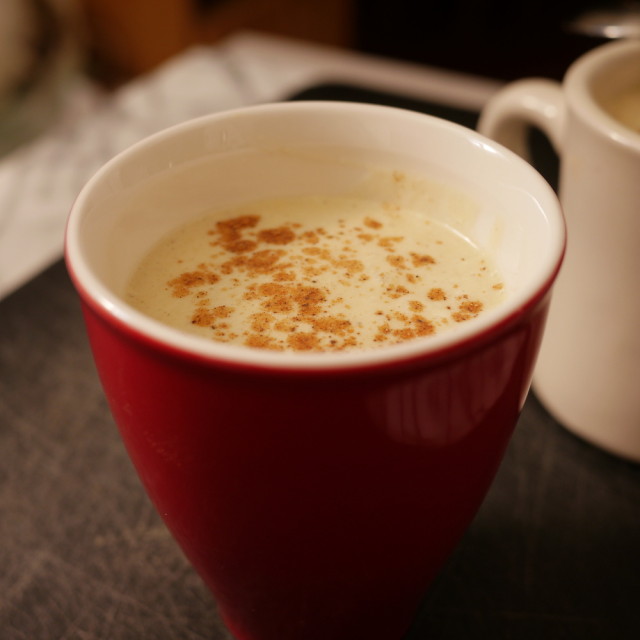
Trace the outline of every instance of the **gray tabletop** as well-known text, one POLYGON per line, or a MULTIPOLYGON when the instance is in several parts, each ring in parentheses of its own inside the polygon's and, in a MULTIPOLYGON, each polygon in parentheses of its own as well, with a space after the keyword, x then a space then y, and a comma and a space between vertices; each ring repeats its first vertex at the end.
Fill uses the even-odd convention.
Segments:
MULTIPOLYGON (((77 300, 61 262, 0 304, 0 636, 5 639, 165 639, 228 638, 217 617, 213 600, 182 555, 151 506, 128 459, 107 408, 92 364, 77 300)), ((640 627, 640 467, 609 456, 566 433, 531 396, 490 494, 456 552, 429 594, 409 638, 617 638, 637 638, 640 627)))
MULTIPOLYGON (((111 418, 93 366, 75 294, 61 262, 0 303, 0 632, 1 640, 165 640, 229 639, 216 614, 215 603, 168 533, 142 489, 111 418)), ((551 640, 640 638, 640 466, 614 458, 570 435, 530 396, 492 489, 463 540, 429 593, 406 640, 471 638, 551 640)), ((370 99, 397 104, 396 99, 326 86, 300 97, 370 99)), ((436 110, 436 114, 473 126, 476 114, 436 110)), ((425 105, 402 102, 398 105, 418 109, 425 105)))

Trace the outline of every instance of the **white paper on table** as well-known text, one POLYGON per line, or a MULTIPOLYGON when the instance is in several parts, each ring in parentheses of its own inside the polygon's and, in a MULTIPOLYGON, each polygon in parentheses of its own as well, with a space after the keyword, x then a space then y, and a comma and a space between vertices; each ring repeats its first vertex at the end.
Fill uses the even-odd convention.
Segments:
POLYGON ((46 134, 34 142, 21 148, 0 161, 0 299, 23 284, 62 255, 65 223, 72 203, 81 188, 97 169, 112 157, 132 144, 151 134, 188 119, 216 111, 237 107, 247 103, 246 93, 223 58, 213 48, 195 47, 166 63, 148 75, 136 80, 108 97, 86 83, 79 83, 61 120, 46 134))

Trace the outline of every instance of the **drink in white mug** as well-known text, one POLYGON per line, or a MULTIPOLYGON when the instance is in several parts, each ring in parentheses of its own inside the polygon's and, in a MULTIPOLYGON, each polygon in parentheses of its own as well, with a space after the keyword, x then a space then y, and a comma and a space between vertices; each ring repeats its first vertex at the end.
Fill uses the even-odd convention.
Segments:
POLYGON ((640 133, 640 84, 621 91, 603 102, 602 106, 611 116, 633 131, 640 133))

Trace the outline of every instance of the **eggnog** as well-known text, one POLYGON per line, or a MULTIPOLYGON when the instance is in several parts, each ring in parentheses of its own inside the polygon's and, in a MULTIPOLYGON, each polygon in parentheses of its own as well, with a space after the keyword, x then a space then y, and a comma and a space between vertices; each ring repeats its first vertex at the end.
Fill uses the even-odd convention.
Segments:
MULTIPOLYGON (((130 280, 126 296, 128 303, 151 317, 179 329, 214 340, 263 349, 287 351, 335 351, 371 348, 429 336, 468 321, 499 303, 504 294, 502 280, 487 256, 467 238, 427 210, 406 208, 394 203, 355 196, 313 196, 304 195, 269 199, 210 213, 168 235, 146 256, 130 280)), ((444 199, 433 196, 434 207, 444 199)))

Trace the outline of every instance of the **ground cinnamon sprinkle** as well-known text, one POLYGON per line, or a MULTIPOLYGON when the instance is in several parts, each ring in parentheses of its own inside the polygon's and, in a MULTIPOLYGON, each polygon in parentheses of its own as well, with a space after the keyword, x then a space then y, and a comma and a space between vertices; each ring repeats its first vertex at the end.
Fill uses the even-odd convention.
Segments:
POLYGON ((378 246, 382 247, 391 252, 395 251, 395 245, 403 240, 404 238, 396 236, 397 237, 383 237, 378 240, 378 246))
POLYGON ((233 312, 233 309, 224 305, 213 307, 214 308, 204 309, 202 308, 197 310, 192 317, 191 323, 200 326, 215 326, 216 321, 222 318, 227 318, 231 316, 233 312))
POLYGON ((443 289, 439 288, 431 288, 427 295, 429 299, 434 301, 438 300, 441 301, 447 299, 446 294, 443 289))
POLYGON ((479 301, 465 301, 460 303, 458 311, 451 314, 453 319, 457 322, 463 322, 477 316, 483 309, 483 303, 479 301))
POLYGON ((432 335, 436 330, 435 324, 422 316, 418 315, 413 315, 412 321, 416 334, 420 336, 432 335))
POLYGON ((387 262, 394 267, 400 269, 406 269, 406 261, 404 256, 398 255, 390 255, 386 257, 387 262))
POLYGON ((320 343, 317 334, 313 333, 292 333, 287 338, 287 345, 295 351, 309 351, 318 350, 320 343))
MULTIPOLYGON (((224 262, 221 266, 222 272, 226 274, 232 273, 235 268, 245 269, 251 272, 258 273, 271 273, 277 262, 285 255, 285 251, 271 250, 267 249, 254 252, 249 256, 237 256, 228 261, 224 262)), ((285 267, 280 265, 281 269, 285 267)))
POLYGON ((259 333, 263 333, 269 330, 274 320, 274 316, 266 312, 262 312, 260 313, 256 313, 251 316, 252 321, 251 328, 253 332, 259 333))
POLYGON ((396 299, 409 294, 410 292, 406 287, 399 285, 387 287, 385 294, 391 298, 396 299))
POLYGON ((427 265, 435 264, 436 262, 432 256, 428 255, 420 255, 412 252, 411 255, 413 266, 416 267, 427 265))
MULTIPOLYGON (((249 228, 254 228, 258 223, 261 218, 257 215, 247 215, 216 222, 216 230, 222 243, 226 244, 230 242, 234 242, 240 238, 243 231, 249 228)), ((215 233, 212 230, 211 234, 215 233)))
POLYGON ((237 240, 230 242, 226 243, 225 247, 227 251, 238 254, 243 253, 247 253, 254 250, 258 244, 254 241, 248 240, 237 240))
MULTIPOLYGON (((438 261, 443 253, 434 247, 442 242, 436 237, 431 244, 407 243, 407 237, 397 233, 398 227, 386 226, 386 215, 397 215, 397 207, 385 202, 380 218, 367 214, 349 223, 342 219, 331 227, 301 225, 293 220, 268 226, 264 224, 268 216, 253 212, 215 221, 206 231, 205 241, 210 250, 210 258, 166 281, 166 289, 173 298, 191 300, 190 325, 208 331, 213 339, 224 341, 236 341, 253 348, 307 352, 344 350, 362 346, 362 335, 366 333, 368 343, 387 344, 433 335, 449 321, 464 322, 477 316, 484 308, 483 301, 465 295, 456 285, 437 286, 438 261), (362 320, 354 320, 350 312, 352 304, 362 305, 362 297, 372 299, 369 326, 362 320), (246 305, 248 310, 241 326, 235 315, 246 305), (377 256, 372 264, 362 258, 370 254, 377 256), (235 297, 224 297, 233 289, 235 297)), ((495 280, 486 286, 495 291, 504 286, 495 280)))
POLYGON ((314 330, 332 334, 339 336, 344 336, 349 333, 353 333, 353 326, 350 320, 336 316, 323 316, 325 317, 315 318, 311 321, 314 330))
POLYGON ((259 240, 266 243, 282 245, 287 244, 295 240, 296 235, 289 227, 279 227, 279 228, 263 230, 259 232, 258 237, 259 240))
POLYGON ((199 271, 186 272, 168 282, 167 285, 173 290, 171 294, 178 298, 186 297, 194 288, 214 284, 220 280, 219 276, 214 273, 204 270, 197 270, 199 271))
POLYGON ((244 343, 247 346, 255 348, 283 351, 284 349, 277 341, 270 337, 260 334, 248 334, 244 343))

